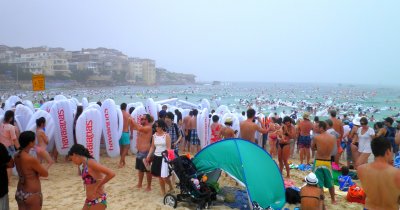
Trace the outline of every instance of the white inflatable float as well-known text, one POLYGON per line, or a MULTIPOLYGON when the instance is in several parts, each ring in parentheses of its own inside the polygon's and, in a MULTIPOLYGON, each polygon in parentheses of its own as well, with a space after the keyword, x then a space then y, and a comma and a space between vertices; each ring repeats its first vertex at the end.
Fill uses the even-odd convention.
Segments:
POLYGON ((35 109, 33 103, 29 100, 24 100, 23 103, 24 105, 31 109, 32 112, 35 112, 35 109))
POLYGON ((154 121, 158 120, 158 106, 154 101, 152 98, 148 98, 145 103, 145 108, 147 113, 151 115, 154 119, 154 121))
POLYGON ((7 111, 13 109, 11 108, 15 108, 15 103, 19 101, 22 102, 22 101, 18 96, 12 95, 14 96, 10 96, 5 102, 5 105, 4 110, 7 111))
POLYGON ((17 123, 18 127, 20 131, 21 132, 25 131, 29 121, 33 114, 33 112, 29 107, 22 104, 18 104, 15 110, 15 119, 17 123))
POLYGON ((62 100, 60 101, 56 101, 51 108, 50 113, 54 121, 55 127, 55 140, 57 151, 62 155, 67 155, 69 150, 74 143, 73 138, 73 114, 69 100, 62 100))
POLYGON ((215 112, 220 118, 224 116, 226 113, 230 113, 230 112, 229 108, 225 105, 220 105, 216 110, 215 112))
POLYGON ((122 133, 123 123, 122 112, 116 108, 115 102, 111 99, 106 99, 102 104, 101 109, 103 134, 104 136, 107 154, 111 157, 115 157, 119 155, 120 153, 119 139, 121 138, 122 133))
POLYGON ((84 110, 79 117, 76 124, 76 133, 77 143, 84 145, 88 150, 91 155, 99 162, 100 160, 100 143, 102 132, 102 116, 100 111, 94 108, 84 110))
POLYGON ((53 101, 48 101, 44 103, 40 108, 40 109, 45 111, 49 113, 50 113, 51 108, 55 102, 53 101))
POLYGON ((210 109, 210 102, 206 99, 202 99, 201 103, 201 107, 202 109, 207 108, 209 111, 210 109))
POLYGON ((37 110, 32 116, 30 119, 26 128, 26 130, 30 130, 31 131, 36 132, 36 120, 40 118, 40 117, 44 117, 46 120, 45 133, 49 140, 49 142, 46 149, 48 150, 46 151, 51 151, 54 147, 55 142, 54 140, 55 128, 55 124, 53 119, 51 115, 47 112, 43 110, 37 110))
POLYGON ((88 99, 85 97, 83 97, 81 102, 84 110, 85 109, 89 106, 89 104, 88 99))
POLYGON ((197 130, 198 136, 200 140, 200 144, 201 148, 203 148, 210 144, 211 132, 210 127, 209 110, 206 108, 205 107, 197 117, 197 130))

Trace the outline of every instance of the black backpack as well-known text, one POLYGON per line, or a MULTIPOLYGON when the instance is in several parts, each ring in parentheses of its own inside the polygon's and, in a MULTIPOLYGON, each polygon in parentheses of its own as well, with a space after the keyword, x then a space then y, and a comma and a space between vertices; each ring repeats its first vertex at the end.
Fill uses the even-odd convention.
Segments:
POLYGON ((300 192, 292 188, 286 188, 285 197, 286 195, 286 202, 290 204, 297 204, 301 202, 300 192))

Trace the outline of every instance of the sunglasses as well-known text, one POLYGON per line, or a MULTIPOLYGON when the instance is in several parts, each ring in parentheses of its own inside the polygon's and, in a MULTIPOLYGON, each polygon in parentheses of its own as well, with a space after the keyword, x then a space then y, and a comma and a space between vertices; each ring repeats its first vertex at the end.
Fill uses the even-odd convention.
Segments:
POLYGON ((369 123, 359 123, 362 125, 367 125, 369 123))

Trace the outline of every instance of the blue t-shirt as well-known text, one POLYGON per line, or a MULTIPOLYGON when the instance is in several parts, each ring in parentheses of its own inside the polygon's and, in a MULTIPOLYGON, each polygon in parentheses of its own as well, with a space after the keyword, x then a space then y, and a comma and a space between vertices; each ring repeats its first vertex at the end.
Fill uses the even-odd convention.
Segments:
POLYGON ((395 154, 394 161, 394 167, 399 168, 400 168, 400 152, 398 152, 395 154))
POLYGON ((343 191, 347 192, 350 186, 354 185, 354 183, 352 181, 351 177, 349 176, 340 175, 338 178, 339 188, 342 192, 343 191))

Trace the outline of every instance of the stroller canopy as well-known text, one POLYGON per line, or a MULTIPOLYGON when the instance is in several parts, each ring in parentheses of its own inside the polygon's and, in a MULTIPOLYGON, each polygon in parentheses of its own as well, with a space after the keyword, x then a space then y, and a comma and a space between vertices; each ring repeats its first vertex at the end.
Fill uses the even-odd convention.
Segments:
POLYGON ((194 157, 193 161, 199 173, 208 173, 217 169, 221 169, 241 182, 246 186, 248 195, 251 202, 257 202, 261 207, 265 208, 269 207, 276 208, 282 208, 285 204, 285 192, 283 179, 278 167, 270 155, 257 145, 246 140, 240 139, 228 139, 211 144, 203 149, 194 157))

